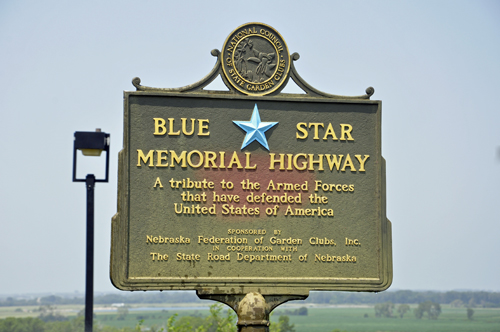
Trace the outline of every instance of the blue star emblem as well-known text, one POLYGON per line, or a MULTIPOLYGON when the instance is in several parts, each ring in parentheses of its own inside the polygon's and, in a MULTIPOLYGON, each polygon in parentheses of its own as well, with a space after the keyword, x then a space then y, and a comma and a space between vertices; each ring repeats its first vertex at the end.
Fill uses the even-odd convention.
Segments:
POLYGON ((240 150, 242 150, 251 143, 256 140, 264 147, 269 151, 269 148, 265 134, 265 132, 277 124, 279 122, 261 122, 260 116, 257 105, 256 103, 250 120, 251 121, 233 121, 234 125, 235 124, 245 131, 247 132, 240 150))

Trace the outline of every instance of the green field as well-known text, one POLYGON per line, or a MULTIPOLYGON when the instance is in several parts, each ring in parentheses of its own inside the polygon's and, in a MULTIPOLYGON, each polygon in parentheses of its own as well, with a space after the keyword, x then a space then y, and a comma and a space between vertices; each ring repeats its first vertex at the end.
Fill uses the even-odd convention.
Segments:
POLYGON ((437 320, 430 320, 426 318, 420 319, 416 319, 412 313, 407 313, 403 319, 397 318, 376 318, 374 314, 374 308, 325 308, 309 309, 309 316, 290 316, 291 323, 295 324, 296 332, 318 332, 331 331, 338 328, 342 331, 368 331, 373 332, 377 331, 432 332, 445 331, 454 332, 465 331, 469 332, 490 331, 500 331, 500 309, 476 309, 472 320, 467 319, 465 308, 448 308, 444 307, 441 314, 437 320), (364 317, 365 313, 369 315, 367 318, 364 317))
MULTIPOLYGON (((500 309, 475 308, 473 319, 468 321, 465 308, 452 308, 448 306, 442 306, 442 312, 437 320, 421 319, 416 319, 412 313, 408 312, 403 319, 399 318, 376 318, 374 314, 374 307, 338 307, 322 308, 308 307, 308 316, 290 316, 290 323, 295 324, 295 332, 330 332, 336 329, 341 331, 356 332, 398 331, 403 332, 462 332, 487 332, 500 331, 500 309)), ((154 326, 164 326, 168 318, 176 312, 179 320, 182 316, 196 316, 200 317, 208 315, 208 310, 177 310, 173 308, 135 311, 131 306, 128 314, 118 320, 117 311, 96 313, 96 320, 100 326, 129 327, 134 327, 142 320, 142 327, 147 328, 154 326)), ((36 307, 2 307, 0 311, 0 318, 10 317, 37 317, 36 307)), ((58 306, 56 310, 63 315, 74 317, 83 306, 58 306)), ((275 313, 272 317, 272 322, 278 322, 279 316, 275 313)), ((148 305, 149 309, 156 305, 148 305)), ((160 304, 155 306, 166 307, 160 304)))
MULTIPOLYGON (((296 332, 329 332, 335 329, 352 332, 402 331, 409 332, 461 332, 500 331, 500 309, 490 309, 476 308, 472 321, 467 319, 465 308, 451 308, 443 307, 442 313, 437 320, 421 319, 416 319, 412 313, 407 313, 403 319, 397 318, 375 318, 373 307, 353 307, 349 308, 309 308, 307 316, 290 316, 290 322, 294 324, 296 332), (363 316, 368 313, 367 319, 363 316)), ((139 319, 144 319, 143 326, 162 326, 175 311, 162 312, 158 311, 137 312, 131 311, 125 320, 120 321, 116 320, 116 314, 98 314, 98 320, 101 324, 119 327, 135 325, 139 319)), ((207 315, 207 310, 183 310, 178 312, 179 317, 187 315, 207 315)), ((276 322, 280 317, 273 314, 272 321, 276 322)))

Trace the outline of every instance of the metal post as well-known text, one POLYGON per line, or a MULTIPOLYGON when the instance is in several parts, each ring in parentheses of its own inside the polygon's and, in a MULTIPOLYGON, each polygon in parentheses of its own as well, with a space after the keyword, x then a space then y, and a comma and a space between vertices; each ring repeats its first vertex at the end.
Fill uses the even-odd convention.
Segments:
POLYGON ((294 300, 305 300, 308 296, 308 292, 295 291, 298 294, 291 294, 285 295, 281 294, 271 295, 262 295, 256 292, 252 292, 245 294, 217 294, 205 293, 198 290, 197 294, 200 299, 209 299, 223 303, 231 307, 236 313, 238 317, 237 328, 237 332, 269 332, 270 323, 269 318, 270 312, 283 303, 294 300))
POLYGON ((93 284, 94 252, 94 198, 95 176, 89 173, 86 177, 87 203, 87 214, 86 247, 86 285, 85 308, 85 332, 93 332, 93 284))
POLYGON ((237 332, 269 332, 270 323, 269 318, 270 311, 265 299, 261 294, 254 292, 247 294, 240 302, 238 306, 237 313, 238 318, 237 327, 237 332))

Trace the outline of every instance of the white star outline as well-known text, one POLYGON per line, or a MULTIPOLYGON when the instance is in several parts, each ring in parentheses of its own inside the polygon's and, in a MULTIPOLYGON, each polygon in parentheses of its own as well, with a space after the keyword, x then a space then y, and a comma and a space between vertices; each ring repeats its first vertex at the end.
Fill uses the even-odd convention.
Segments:
POLYGON ((245 131, 246 133, 241 149, 242 150, 247 146, 254 141, 258 141, 261 145, 269 151, 269 146, 265 134, 265 132, 274 126, 278 124, 278 122, 262 122, 260 116, 257 104, 255 104, 252 115, 250 121, 233 121, 234 125, 235 124, 245 131))

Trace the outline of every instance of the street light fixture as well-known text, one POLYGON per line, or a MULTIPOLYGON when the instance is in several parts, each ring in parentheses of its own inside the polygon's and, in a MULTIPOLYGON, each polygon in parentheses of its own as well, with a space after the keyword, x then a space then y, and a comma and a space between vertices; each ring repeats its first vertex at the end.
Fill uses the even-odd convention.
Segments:
POLYGON ((108 182, 109 168, 109 158, 110 134, 104 133, 99 128, 94 132, 74 132, 73 163, 73 182, 86 182, 87 198, 87 224, 86 247, 86 268, 85 313, 85 332, 92 332, 93 326, 93 284, 94 252, 94 192, 95 182, 108 182), (96 179, 94 174, 87 174, 86 179, 80 179, 76 177, 77 161, 77 150, 81 150, 84 156, 100 156, 102 151, 106 151, 106 166, 104 179, 96 179))

